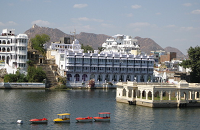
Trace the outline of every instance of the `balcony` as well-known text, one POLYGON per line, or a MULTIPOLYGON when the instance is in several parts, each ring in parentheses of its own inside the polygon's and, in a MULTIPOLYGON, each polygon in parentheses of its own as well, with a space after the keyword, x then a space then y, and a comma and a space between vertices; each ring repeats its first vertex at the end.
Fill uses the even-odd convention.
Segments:
POLYGON ((18 59, 17 62, 20 63, 26 63, 27 61, 27 59, 18 59))

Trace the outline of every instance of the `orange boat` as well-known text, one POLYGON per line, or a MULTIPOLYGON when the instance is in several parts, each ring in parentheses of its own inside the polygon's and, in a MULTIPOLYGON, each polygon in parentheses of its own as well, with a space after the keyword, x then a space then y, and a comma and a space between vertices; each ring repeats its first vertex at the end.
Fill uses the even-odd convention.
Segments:
POLYGON ((93 117, 88 117, 90 116, 86 117, 80 117, 76 118, 77 122, 92 122, 93 121, 93 117))
POLYGON ((30 122, 36 124, 43 123, 47 123, 49 121, 45 118, 41 118, 43 119, 33 119, 29 120, 30 122))
POLYGON ((99 112, 98 114, 100 115, 97 117, 93 117, 95 121, 110 121, 110 114, 112 113, 108 112, 99 112))

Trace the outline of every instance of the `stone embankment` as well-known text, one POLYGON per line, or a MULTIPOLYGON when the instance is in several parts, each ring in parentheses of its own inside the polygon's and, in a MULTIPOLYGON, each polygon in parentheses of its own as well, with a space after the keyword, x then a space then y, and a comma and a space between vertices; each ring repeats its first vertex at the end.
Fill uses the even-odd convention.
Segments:
POLYGON ((45 89, 45 83, 5 83, 1 82, 0 84, 0 88, 7 89, 11 89, 15 88, 16 89, 25 88, 30 89, 34 88, 41 89, 45 89))

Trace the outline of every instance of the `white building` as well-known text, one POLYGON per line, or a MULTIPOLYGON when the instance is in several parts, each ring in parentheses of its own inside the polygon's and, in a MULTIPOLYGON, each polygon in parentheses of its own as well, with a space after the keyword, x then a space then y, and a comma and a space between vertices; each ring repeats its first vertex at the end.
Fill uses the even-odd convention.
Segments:
POLYGON ((15 35, 14 29, 3 29, 2 33, 0 37, 0 69, 5 68, 6 68, 8 74, 9 73, 14 73, 16 72, 18 68, 20 68, 20 72, 24 72, 25 73, 27 69, 27 64, 26 66, 27 58, 27 50, 28 36, 25 34, 23 34, 15 35))
POLYGON ((129 36, 120 35, 116 35, 111 38, 107 39, 105 43, 101 44, 104 49, 100 54, 98 50, 93 51, 95 53, 84 53, 78 40, 76 39, 72 44, 52 43, 51 47, 52 51, 51 50, 51 55, 55 56, 56 63, 58 66, 60 75, 67 76, 68 82, 75 83, 81 83, 86 82, 91 79, 95 79, 95 82, 100 83, 110 82, 115 84, 119 81, 125 82, 130 81, 145 82, 153 80, 153 70, 154 60, 153 56, 140 55, 140 48, 137 44, 137 40, 129 36))

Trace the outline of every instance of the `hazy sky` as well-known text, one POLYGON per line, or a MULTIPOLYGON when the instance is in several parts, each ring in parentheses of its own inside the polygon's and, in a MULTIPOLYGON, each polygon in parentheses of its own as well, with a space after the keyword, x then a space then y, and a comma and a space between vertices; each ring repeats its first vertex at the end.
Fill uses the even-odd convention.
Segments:
POLYGON ((112 36, 118 34, 131 35, 132 37, 139 36, 143 38, 151 38, 163 48, 169 46, 177 48, 185 54, 190 46, 194 47, 198 45, 200 46, 200 0, 122 0, 52 0, 0 0, 0 30, 6 28, 11 29, 15 29, 16 34, 23 33, 35 24, 45 27, 57 28, 68 34, 76 29, 77 34, 81 32, 85 32, 99 34, 104 34, 112 36))

